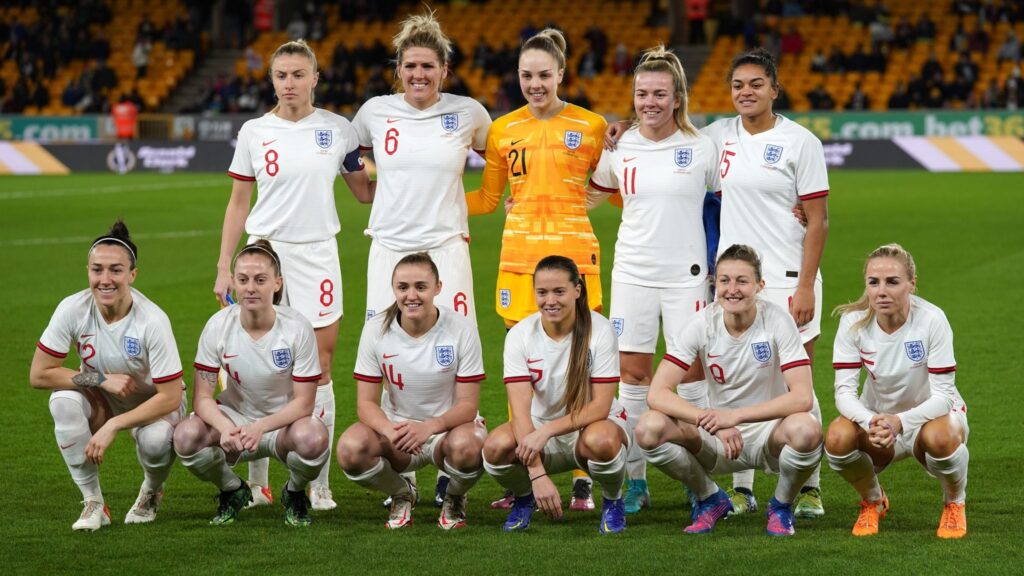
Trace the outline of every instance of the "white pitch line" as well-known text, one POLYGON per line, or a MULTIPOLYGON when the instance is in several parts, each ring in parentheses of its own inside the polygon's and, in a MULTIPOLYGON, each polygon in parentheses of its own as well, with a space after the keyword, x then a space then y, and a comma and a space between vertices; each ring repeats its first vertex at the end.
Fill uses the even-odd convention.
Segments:
MULTIPOLYGON (((0 241, 0 247, 28 247, 67 244, 86 244, 95 240, 94 236, 76 236, 72 237, 40 238, 20 239, 0 241)), ((133 240, 151 240, 187 238, 216 235, 220 233, 220 230, 187 230, 156 233, 142 233, 133 235, 133 240)))
POLYGON ((22 191, 0 192, 0 201, 37 198, 107 194, 113 194, 129 192, 168 190, 188 188, 198 188, 223 185, 227 191, 230 187, 228 179, 224 179, 177 182, 171 181, 152 184, 125 185, 96 188, 85 187, 45 190, 28 190, 22 191))

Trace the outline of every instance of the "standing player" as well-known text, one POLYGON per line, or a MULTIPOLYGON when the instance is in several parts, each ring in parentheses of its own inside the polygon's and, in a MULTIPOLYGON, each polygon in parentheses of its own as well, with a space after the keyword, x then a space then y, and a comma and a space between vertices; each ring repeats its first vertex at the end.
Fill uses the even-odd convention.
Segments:
POLYGON ((288 526, 309 526, 307 484, 316 478, 328 458, 328 430, 319 419, 310 417, 320 369, 312 326, 300 313, 278 304, 284 295, 279 258, 267 240, 259 240, 243 248, 235 259, 233 279, 238 304, 220 310, 207 323, 200 338, 195 364, 194 414, 177 426, 174 435, 175 450, 185 466, 200 479, 216 484, 220 490, 218 514, 209 522, 214 525, 232 524, 239 510, 253 499, 251 488, 230 470, 234 463, 273 456, 285 463, 291 476, 281 492, 288 526), (223 370, 231 383, 214 399, 219 371, 223 370))
POLYGON ((137 275, 137 250, 124 223, 118 220, 104 236, 93 241, 88 257, 89 288, 62 300, 39 341, 31 364, 30 383, 36 389, 52 390, 48 405, 54 420, 56 441, 73 479, 83 495, 84 509, 72 529, 94 531, 110 523, 110 514, 101 491, 98 472, 106 452, 120 430, 130 430, 145 477, 136 501, 125 517, 125 524, 146 523, 154 521, 163 496, 164 484, 175 458, 171 442, 174 427, 184 412, 182 369, 168 318, 158 306, 131 287, 137 275), (61 366, 73 344, 82 363, 77 371, 61 366))
MULTIPOLYGON (((360 203, 373 201, 373 188, 360 160, 356 133, 345 118, 313 106, 313 95, 318 77, 316 56, 302 40, 282 44, 271 57, 270 74, 279 104, 270 113, 245 123, 240 131, 233 161, 228 173, 234 180, 231 196, 225 214, 214 292, 224 305, 231 282, 229 264, 244 228, 251 241, 260 238, 268 239, 281 259, 282 273, 289 278, 282 301, 308 319, 315 328, 321 375, 313 413, 327 424, 330 439, 333 435, 335 405, 331 367, 342 311, 342 289, 336 235, 340 227, 334 200, 334 182, 339 170, 360 203), (254 185, 258 185, 257 201, 249 212, 254 185)), ((309 489, 314 511, 335 508, 328 482, 328 466, 309 489)), ((256 489, 254 504, 268 504, 273 498, 268 484, 266 459, 250 469, 250 480, 256 489)))
POLYGON ((897 243, 880 247, 869 255, 865 267, 865 292, 858 301, 837 307, 836 311, 842 314, 834 346, 835 397, 840 416, 829 425, 825 450, 830 465, 861 495, 860 512, 852 531, 855 536, 875 535, 890 505, 877 477, 877 472, 912 454, 941 485, 946 500, 937 533, 940 538, 962 538, 967 532, 965 503, 969 456, 967 442, 969 431, 965 404, 956 387, 952 329, 941 309, 915 295, 917 277, 913 257, 897 243), (862 393, 857 396, 861 368, 867 373, 862 393))
POLYGON ((414 485, 400 475, 432 464, 451 475, 437 524, 447 531, 465 526, 466 494, 482 474, 481 450, 487 432, 478 416, 479 382, 485 379, 479 335, 473 322, 451 309, 433 304, 443 288, 434 262, 425 252, 403 256, 393 271, 392 288, 395 300, 385 311, 366 321, 361 335, 354 377, 358 381, 357 406, 359 421, 348 428, 338 440, 337 458, 347 477, 361 486, 378 490, 390 496, 390 515, 385 527, 393 530, 410 525, 416 498, 414 485))
POLYGON ((672 478, 683 481, 699 500, 693 523, 684 530, 688 533, 710 533, 717 522, 733 510, 731 500, 709 475, 758 468, 781 475, 768 509, 767 533, 778 537, 794 534, 792 504, 801 487, 821 459, 821 423, 810 412, 813 402, 810 362, 800 342, 798 330, 784 309, 757 296, 765 286, 757 253, 749 246, 733 245, 724 250, 716 265, 716 300, 671 341, 677 346, 668 350, 656 373, 648 401, 652 409, 642 416, 636 428, 636 438, 647 459, 672 478), (677 395, 674 389, 697 359, 703 364, 708 385, 709 409, 699 409, 677 395))
MULTIPOLYGON (((586 184, 588 173, 596 167, 601 154, 601 142, 607 123, 601 116, 560 99, 557 92, 564 75, 566 43, 561 33, 553 29, 545 29, 522 44, 518 64, 520 86, 527 105, 500 118, 492 124, 488 136, 482 187, 466 196, 470 215, 494 211, 504 193, 506 183, 510 183, 512 206, 505 220, 496 293, 496 310, 509 328, 536 311, 533 295, 533 271, 540 259, 550 254, 563 254, 572 259, 587 280, 590 308, 600 309, 602 301, 599 245, 586 212, 586 184)), ((574 482, 571 510, 593 509, 590 481, 583 476, 574 482)), ((512 500, 507 496, 495 506, 507 507, 512 500)))
MULTIPOLYGON (((659 320, 663 321, 666 339, 671 339, 707 304, 707 249, 702 218, 706 190, 718 191, 718 155, 713 143, 694 128, 687 115, 687 93, 685 73, 677 56, 660 46, 645 51, 634 75, 634 107, 637 120, 623 135, 615 151, 605 151, 590 181, 590 187, 601 194, 621 194, 623 212, 617 238, 612 276, 611 321, 618 336, 622 380, 619 385, 619 399, 627 411, 631 430, 647 407, 646 399, 653 371, 652 360, 658 338, 659 320)), ((625 513, 632 514, 651 503, 646 480, 646 464, 638 447, 632 445, 627 459, 629 489, 625 498, 625 513)), ((704 388, 693 385, 682 389, 703 392, 704 388)))
POLYGON ((588 471, 602 486, 604 499, 600 530, 604 534, 624 531, 626 524, 622 492, 627 451, 631 440, 625 411, 613 396, 619 379, 619 359, 615 334, 609 320, 588 308, 587 285, 573 260, 562 256, 547 256, 538 263, 534 274, 535 306, 540 310, 512 327, 506 337, 504 355, 504 379, 511 409, 510 421, 494 429, 483 446, 484 466, 491 477, 515 495, 504 531, 521 531, 528 528, 535 505, 554 519, 562 516, 560 497, 549 475, 580 468, 588 471))
MULTIPOLYGON (((738 116, 720 120, 703 129, 721 151, 721 178, 722 198, 720 251, 734 244, 747 244, 762 255, 766 285, 761 297, 788 310, 797 324, 809 359, 813 359, 814 345, 820 333, 822 280, 819 269, 828 230, 827 201, 829 186, 822 144, 810 131, 785 117, 773 112, 772 105, 780 90, 775 60, 768 51, 758 48, 736 58, 732 64, 728 79, 738 116), (801 204, 806 220, 805 226, 792 215, 793 205, 801 204)), ((815 470, 802 491, 795 510, 798 517, 817 517, 825 514, 821 502, 819 468, 815 470)), ((741 512, 744 507, 755 512, 757 506, 752 493, 753 471, 734 478, 734 486, 739 493, 734 500, 741 512)), ((814 414, 821 421, 820 409, 815 398, 814 414)))
MULTIPOLYGON (((395 75, 403 92, 369 99, 359 110, 353 122, 363 151, 372 150, 377 169, 376 193, 366 234, 372 238, 367 267, 366 319, 386 308, 394 301, 391 287, 392 273, 399 260, 410 253, 427 252, 436 264, 444 281, 438 301, 476 323, 476 313, 469 245, 469 233, 463 176, 469 151, 483 155, 491 119, 485 108, 474 99, 441 92, 451 58, 452 46, 433 14, 407 17, 393 41, 396 65, 395 75)), ((440 469, 434 505, 443 504, 447 478, 440 469)), ((406 476, 415 483, 415 474, 406 476)))

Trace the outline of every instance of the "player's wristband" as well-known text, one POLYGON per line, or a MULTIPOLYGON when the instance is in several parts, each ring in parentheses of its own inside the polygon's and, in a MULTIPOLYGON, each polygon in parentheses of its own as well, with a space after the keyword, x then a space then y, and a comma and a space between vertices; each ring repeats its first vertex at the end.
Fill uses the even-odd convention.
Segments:
POLYGON ((546 472, 535 477, 531 477, 530 480, 532 482, 549 475, 546 472))
POLYGON ((77 386, 81 388, 95 388, 100 386, 107 378, 103 373, 96 371, 92 371, 90 372, 82 372, 72 377, 72 382, 77 386))

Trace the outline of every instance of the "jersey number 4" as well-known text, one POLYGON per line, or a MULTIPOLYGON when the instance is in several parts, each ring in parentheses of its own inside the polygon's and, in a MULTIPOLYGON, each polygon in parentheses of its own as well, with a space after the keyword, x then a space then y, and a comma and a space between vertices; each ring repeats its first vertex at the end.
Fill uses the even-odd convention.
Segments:
POLYGON ((389 382, 400 390, 404 390, 404 385, 400 371, 397 375, 393 364, 381 363, 382 372, 389 382))

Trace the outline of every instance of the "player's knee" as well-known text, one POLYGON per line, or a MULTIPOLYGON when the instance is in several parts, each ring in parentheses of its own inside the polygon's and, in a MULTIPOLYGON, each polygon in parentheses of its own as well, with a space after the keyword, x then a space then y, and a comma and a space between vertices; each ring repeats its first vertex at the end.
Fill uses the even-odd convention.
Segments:
POLYGON ((806 452, 814 449, 821 445, 822 439, 821 428, 817 421, 808 413, 800 413, 789 416, 785 420, 787 430, 788 444, 795 450, 802 452, 806 452))
POLYGON ((49 409, 55 423, 60 424, 87 423, 88 421, 83 401, 70 395, 53 393, 48 401, 49 409))
POLYGON ((649 411, 641 416, 634 430, 634 440, 641 449, 648 450, 655 448, 661 444, 661 438, 663 437, 665 424, 665 418, 661 413, 649 411))
POLYGON ((622 447, 622 445, 618 438, 608 430, 606 426, 594 429, 592 424, 582 435, 581 440, 589 453, 589 459, 604 462, 614 459, 622 447))
POLYGON ((857 435, 858 425, 841 415, 831 422, 828 428, 825 439, 825 449, 831 454, 839 455, 848 454, 857 448, 857 435))
POLYGON ((496 465, 503 465, 513 462, 516 445, 515 439, 508 430, 498 429, 487 437, 483 445, 483 456, 486 461, 496 465))
POLYGON ((370 460, 370 451, 369 444, 365 435, 357 433, 350 428, 337 440, 336 455, 338 462, 342 469, 349 471, 365 468, 365 464, 370 460))
POLYGON ((328 438, 326 426, 317 419, 309 418, 303 418, 289 426, 289 436, 294 452, 304 459, 316 459, 328 449, 328 438))
POLYGON ((948 416, 931 421, 924 425, 919 436, 922 447, 926 453, 934 457, 943 458, 953 454, 961 444, 960 436, 950 424, 948 416))
POLYGON ((461 470, 473 470, 477 469, 482 465, 481 458, 482 443, 473 433, 461 433, 459 434, 450 434, 447 440, 447 449, 446 458, 450 464, 461 470))
POLYGON ((172 450, 173 429, 169 423, 161 420, 139 429, 136 436, 136 441, 140 456, 147 461, 160 461, 166 459, 172 450))
POLYGON ((175 428, 173 434, 173 446, 176 453, 180 456, 186 457, 193 455, 203 448, 202 443, 202 439, 205 435, 205 425, 197 416, 193 415, 181 422, 175 428))

